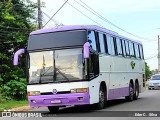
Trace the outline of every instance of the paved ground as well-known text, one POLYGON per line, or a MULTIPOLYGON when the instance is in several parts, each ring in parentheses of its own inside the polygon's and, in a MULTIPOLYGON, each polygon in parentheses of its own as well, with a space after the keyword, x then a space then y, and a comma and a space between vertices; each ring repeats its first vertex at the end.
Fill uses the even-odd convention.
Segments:
MULTIPOLYGON (((85 119, 90 120, 98 119, 101 120, 124 120, 159 120, 160 118, 160 117, 138 117, 140 115, 144 116, 144 115, 148 116, 151 115, 153 116, 157 114, 158 113, 153 111, 159 111, 159 116, 160 114, 160 90, 146 90, 144 93, 140 94, 140 96, 138 100, 131 102, 126 102, 124 98, 119 99, 110 101, 108 103, 108 107, 102 110, 93 110, 93 108, 91 107, 72 107, 59 110, 61 111, 57 114, 50 114, 47 108, 40 108, 32 111, 43 113, 47 116, 48 114, 52 116, 53 117, 45 117, 45 119, 63 120, 63 119, 68 120, 72 119, 77 120, 85 119), (113 116, 111 117, 99 117, 101 116, 113 116), (117 116, 129 116, 127 117, 115 117, 117 116), (137 117, 129 117, 130 116, 134 116, 137 115, 137 117), (134 113, 130 111, 135 111, 134 113), (142 112, 144 111, 149 111, 147 112, 142 112), (124 112, 124 111, 128 111, 129 112, 124 112)), ((44 119, 44 117, 42 118, 37 118, 37 120, 44 119)), ((1 119, 5 119, 7 120, 9 118, 0 118, 1 119)), ((12 118, 13 119, 21 119, 23 118, 12 118)), ((23 119, 27 119, 28 120, 28 118, 24 118, 23 119)))

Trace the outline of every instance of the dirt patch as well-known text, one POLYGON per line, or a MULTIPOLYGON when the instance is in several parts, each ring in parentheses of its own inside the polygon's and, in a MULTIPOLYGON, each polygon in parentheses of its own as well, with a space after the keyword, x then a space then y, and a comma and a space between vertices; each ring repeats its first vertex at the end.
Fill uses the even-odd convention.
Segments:
POLYGON ((37 108, 33 108, 29 106, 20 106, 22 107, 18 107, 10 109, 10 111, 26 111, 35 109, 37 108))

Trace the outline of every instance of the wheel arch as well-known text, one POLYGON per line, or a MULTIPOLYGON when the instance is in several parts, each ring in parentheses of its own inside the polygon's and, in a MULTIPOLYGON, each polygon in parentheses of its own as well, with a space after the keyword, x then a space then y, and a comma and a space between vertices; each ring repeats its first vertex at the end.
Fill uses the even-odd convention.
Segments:
POLYGON ((133 79, 130 79, 129 85, 131 83, 133 86, 134 89, 134 83, 133 79))

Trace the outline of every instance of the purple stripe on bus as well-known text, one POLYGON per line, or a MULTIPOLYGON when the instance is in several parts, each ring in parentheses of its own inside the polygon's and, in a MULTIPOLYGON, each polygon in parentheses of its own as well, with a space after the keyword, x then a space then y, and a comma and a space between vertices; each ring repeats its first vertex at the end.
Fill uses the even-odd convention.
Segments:
POLYGON ((115 35, 119 34, 115 32, 107 29, 105 28, 100 27, 96 25, 65 25, 67 26, 62 26, 50 28, 37 30, 30 33, 30 35, 38 34, 52 32, 64 31, 71 30, 77 30, 88 29, 95 30, 96 29, 100 31, 105 31, 106 33, 110 33, 115 35))
POLYGON ((60 106, 75 105, 81 105, 90 104, 89 93, 90 92, 85 92, 87 93, 78 93, 62 94, 47 95, 33 96, 28 96, 28 100, 31 107, 49 106, 60 106), (81 99, 82 99, 83 96, 83 100, 78 100, 80 99, 78 98, 81 97, 81 99), (36 103, 33 102, 37 101, 36 102, 36 103))
POLYGON ((122 87, 124 88, 110 89, 109 88, 108 96, 108 100, 110 100, 122 97, 130 95, 129 94, 129 87, 122 87))

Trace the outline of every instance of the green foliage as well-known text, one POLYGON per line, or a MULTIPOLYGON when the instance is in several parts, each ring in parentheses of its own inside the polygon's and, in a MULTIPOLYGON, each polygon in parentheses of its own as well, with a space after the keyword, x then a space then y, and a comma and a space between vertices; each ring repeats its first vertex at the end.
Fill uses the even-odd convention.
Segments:
POLYGON ((22 106, 27 105, 28 105, 28 101, 26 100, 22 100, 18 101, 16 100, 12 100, 10 101, 4 101, 3 104, 0 104, 0 111, 8 110, 9 109, 22 106))
MULTIPOLYGON (((26 80, 24 79, 20 79, 18 80, 12 80, 7 83, 3 86, 2 91, 4 91, 3 94, 4 97, 9 96, 13 99, 19 100, 24 99, 26 99, 26 80)), ((7 97, 6 99, 8 99, 7 97)))
POLYGON ((18 67, 13 66, 13 56, 16 51, 21 48, 26 48, 27 42, 28 37, 29 33, 35 29, 35 24, 33 24, 33 21, 35 21, 35 9, 37 6, 37 4, 35 4, 29 0, 11 0, 3 1, 1 0, 0 3, 0 100, 3 96, 6 100, 15 99, 24 99, 26 95, 26 91, 25 74, 25 55, 21 56, 18 67))
POLYGON ((151 70, 150 69, 150 68, 146 62, 145 63, 145 70, 146 80, 150 79, 150 78, 152 74, 151 70))

